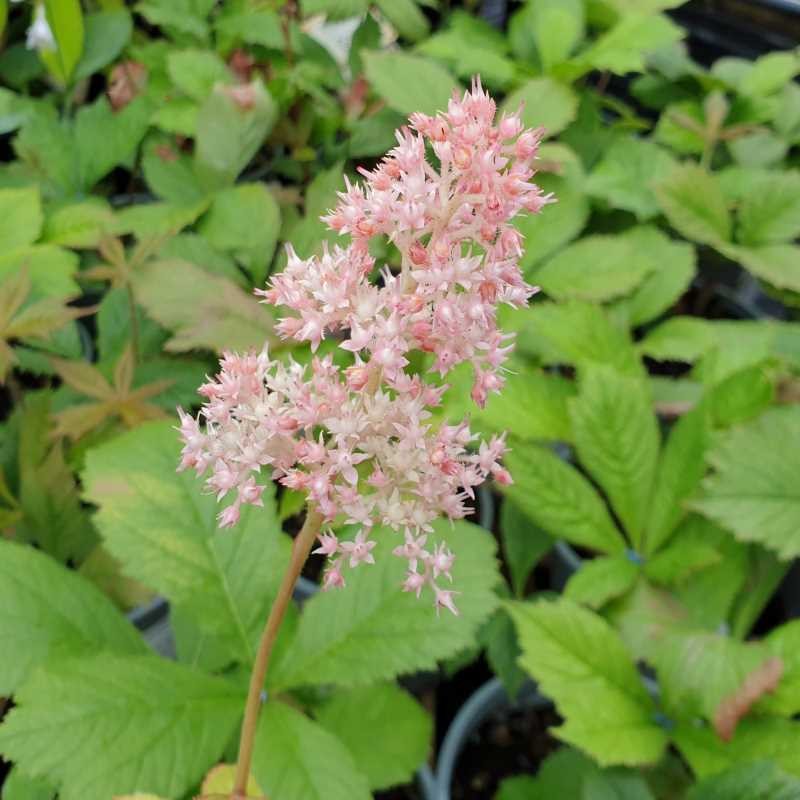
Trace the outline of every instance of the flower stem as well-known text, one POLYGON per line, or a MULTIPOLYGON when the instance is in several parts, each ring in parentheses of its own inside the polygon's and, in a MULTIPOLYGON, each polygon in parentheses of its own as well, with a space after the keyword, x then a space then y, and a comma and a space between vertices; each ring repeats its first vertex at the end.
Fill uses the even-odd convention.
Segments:
POLYGON ((323 518, 317 511, 309 507, 305 521, 293 544, 290 561, 264 627, 253 667, 242 726, 234 786, 230 800, 245 800, 259 713, 262 701, 261 695, 271 653, 287 607, 291 599, 296 581, 300 574, 320 530, 323 518))

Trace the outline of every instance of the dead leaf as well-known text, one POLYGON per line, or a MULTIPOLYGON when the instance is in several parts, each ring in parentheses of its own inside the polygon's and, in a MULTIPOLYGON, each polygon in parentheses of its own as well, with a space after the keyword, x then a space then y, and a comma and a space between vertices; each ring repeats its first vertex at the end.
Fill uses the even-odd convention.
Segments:
POLYGON ((141 63, 131 60, 127 60, 116 65, 111 71, 107 93, 108 98, 113 110, 118 111, 128 105, 146 86, 148 75, 147 68, 141 63))
POLYGON ((713 722, 716 732, 724 741, 728 741, 732 738, 739 721, 747 714, 750 709, 764 694, 774 691, 783 675, 784 665, 780 658, 773 657, 768 659, 756 669, 747 675, 740 687, 721 701, 715 713, 713 722))

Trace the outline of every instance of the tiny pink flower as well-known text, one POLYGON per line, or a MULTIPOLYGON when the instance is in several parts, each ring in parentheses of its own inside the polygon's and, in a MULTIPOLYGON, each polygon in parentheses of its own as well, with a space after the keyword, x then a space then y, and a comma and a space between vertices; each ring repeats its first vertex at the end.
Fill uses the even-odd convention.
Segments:
POLYGON ((331 532, 319 535, 320 546, 312 552, 316 554, 322 554, 326 556, 330 556, 338 552, 339 548, 339 543, 337 537, 331 532))
POLYGON ((451 590, 442 590, 434 585, 435 605, 438 614, 440 609, 445 608, 458 617, 459 613, 454 601, 454 597, 459 593, 451 590))
POLYGON ((427 582, 426 576, 424 574, 418 573, 412 570, 407 573, 406 578, 402 586, 402 590, 405 592, 414 592, 417 598, 419 598, 423 589, 427 582))
POLYGON ((347 541, 341 543, 340 548, 343 553, 349 556, 349 566, 352 568, 363 562, 374 565, 375 561, 371 551, 377 544, 373 541, 367 541, 365 532, 362 530, 356 535, 355 540, 351 542, 347 541))
POLYGON ((340 588, 345 586, 345 580, 341 572, 339 562, 334 562, 325 573, 322 585, 322 590, 325 591, 336 588, 340 588))

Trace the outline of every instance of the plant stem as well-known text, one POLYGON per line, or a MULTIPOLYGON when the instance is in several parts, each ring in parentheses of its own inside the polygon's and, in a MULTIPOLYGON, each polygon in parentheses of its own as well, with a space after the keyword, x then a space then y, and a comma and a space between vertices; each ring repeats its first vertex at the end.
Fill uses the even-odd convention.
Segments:
POLYGON ((139 342, 139 326, 136 303, 134 292, 129 279, 126 284, 126 290, 128 301, 130 318, 131 332, 131 341, 134 365, 138 363, 140 351, 139 342))
POLYGON ((320 530, 323 518, 317 511, 309 507, 303 526, 293 543, 290 561, 263 630, 252 672, 242 726, 234 786, 230 800, 245 800, 258 718, 262 700, 261 695, 270 657, 280 626, 293 593, 294 587, 320 530))

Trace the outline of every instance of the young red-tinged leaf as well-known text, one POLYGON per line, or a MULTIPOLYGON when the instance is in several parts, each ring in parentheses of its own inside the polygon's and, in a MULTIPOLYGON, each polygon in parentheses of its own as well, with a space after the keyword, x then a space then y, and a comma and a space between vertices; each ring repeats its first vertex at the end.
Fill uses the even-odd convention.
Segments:
POLYGON ((51 358, 50 362, 63 382, 75 391, 92 398, 105 401, 112 399, 115 393, 113 387, 97 368, 84 361, 75 361, 58 358, 51 358))

